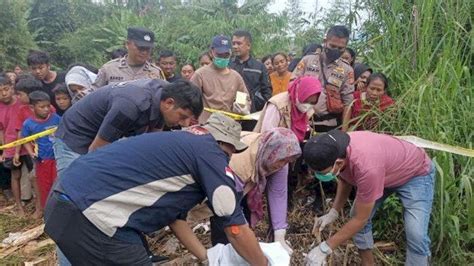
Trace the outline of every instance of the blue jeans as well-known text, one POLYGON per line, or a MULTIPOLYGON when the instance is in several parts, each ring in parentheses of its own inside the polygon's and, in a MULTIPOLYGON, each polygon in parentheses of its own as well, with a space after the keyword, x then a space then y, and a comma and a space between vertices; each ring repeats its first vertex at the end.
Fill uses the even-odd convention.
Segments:
MULTIPOLYGON (((59 138, 55 138, 53 142, 53 146, 56 162, 58 180, 62 179, 62 173, 73 161, 82 155, 73 151, 59 138)), ((58 247, 56 250, 58 258, 58 264, 61 266, 70 266, 71 264, 61 250, 58 247)))
POLYGON ((81 156, 81 154, 75 152, 70 149, 61 139, 57 138, 55 138, 53 143, 53 147, 56 161, 57 174, 60 178, 62 173, 73 161, 81 156))
MULTIPOLYGON (((414 177, 404 185, 394 188, 385 189, 382 198, 377 200, 367 223, 363 229, 356 234, 353 238, 354 243, 359 249, 364 250, 372 249, 374 245, 372 230, 372 219, 378 207, 382 205, 385 199, 393 193, 396 193, 400 199, 404 208, 404 224, 406 236, 407 250, 405 265, 414 265, 419 266, 428 265, 431 254, 430 249, 430 239, 428 233, 428 229, 432 206, 434 193, 435 175, 436 171, 433 162, 430 171, 427 175, 414 177)), ((351 217, 355 213, 351 209, 351 217)))

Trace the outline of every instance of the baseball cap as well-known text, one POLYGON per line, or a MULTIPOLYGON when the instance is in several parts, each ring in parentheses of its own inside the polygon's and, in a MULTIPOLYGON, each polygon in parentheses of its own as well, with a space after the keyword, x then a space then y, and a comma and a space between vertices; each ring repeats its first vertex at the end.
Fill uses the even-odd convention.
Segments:
POLYGON ((219 36, 215 36, 212 41, 211 48, 215 49, 217 53, 224 54, 222 53, 227 53, 231 52, 232 46, 230 38, 226 37, 228 36, 221 35, 217 35, 219 36))
POLYGON ((137 27, 129 27, 127 30, 127 39, 132 41, 137 45, 135 46, 153 48, 154 46, 155 37, 153 32, 145 28, 137 27))
POLYGON ((243 151, 248 148, 248 145, 240 141, 241 125, 232 119, 220 113, 213 113, 203 127, 207 129, 216 140, 227 143, 233 145, 238 153, 243 151))
POLYGON ((346 133, 340 130, 335 129, 328 132, 320 134, 309 139, 304 148, 303 156, 306 163, 313 169, 317 171, 321 171, 333 165, 338 158, 345 158, 346 154, 346 150, 350 142, 350 136, 346 133))

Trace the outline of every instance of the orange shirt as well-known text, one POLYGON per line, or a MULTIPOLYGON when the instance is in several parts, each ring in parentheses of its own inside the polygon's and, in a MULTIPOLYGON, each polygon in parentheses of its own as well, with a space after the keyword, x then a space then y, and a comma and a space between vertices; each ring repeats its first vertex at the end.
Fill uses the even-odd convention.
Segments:
POLYGON ((289 81, 290 83, 291 72, 287 71, 283 77, 279 76, 277 72, 273 72, 270 76, 271 83, 273 92, 272 94, 273 96, 282 92, 286 92, 288 89, 289 81))

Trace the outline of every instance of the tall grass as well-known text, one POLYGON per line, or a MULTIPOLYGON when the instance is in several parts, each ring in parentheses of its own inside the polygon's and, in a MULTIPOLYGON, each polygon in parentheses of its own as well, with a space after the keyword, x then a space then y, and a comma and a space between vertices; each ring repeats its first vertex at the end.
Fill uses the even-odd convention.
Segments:
MULTIPOLYGON (((413 1, 371 1, 373 10, 379 20, 374 23, 379 26, 379 32, 369 36, 370 52, 367 57, 371 66, 381 70, 389 76, 391 85, 389 89, 398 102, 395 113, 382 122, 380 130, 402 135, 410 134, 439 142, 473 148, 474 130, 474 110, 473 105, 474 93, 472 71, 473 36, 472 27, 472 1, 439 0, 417 0, 413 1)), ((463 265, 474 263, 474 214, 473 181, 474 168, 472 159, 447 153, 428 151, 437 165, 436 191, 430 227, 434 263, 442 265, 450 264, 463 265)))

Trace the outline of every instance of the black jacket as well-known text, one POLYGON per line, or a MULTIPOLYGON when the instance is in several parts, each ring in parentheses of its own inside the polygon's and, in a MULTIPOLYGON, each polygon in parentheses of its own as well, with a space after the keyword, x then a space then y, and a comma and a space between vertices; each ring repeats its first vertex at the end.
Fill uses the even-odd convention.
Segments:
POLYGON ((272 90, 268 74, 264 64, 258 61, 251 56, 247 61, 241 63, 237 57, 231 62, 230 67, 239 73, 243 78, 248 91, 249 91, 252 103, 251 113, 262 110, 266 102, 271 98, 272 94, 272 90))

